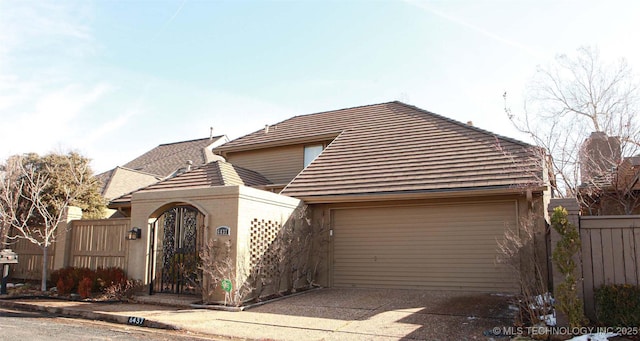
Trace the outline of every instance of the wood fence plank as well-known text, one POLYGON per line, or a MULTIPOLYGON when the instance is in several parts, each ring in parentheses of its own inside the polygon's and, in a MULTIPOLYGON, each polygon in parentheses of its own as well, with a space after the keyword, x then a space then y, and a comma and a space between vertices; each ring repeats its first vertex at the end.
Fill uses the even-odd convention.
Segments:
POLYGON ((640 227, 634 227, 633 230, 634 241, 635 251, 636 277, 637 282, 640 286, 640 269, 638 269, 638 265, 640 265, 640 227))
POLYGON ((625 274, 624 283, 636 285, 638 284, 637 269, 638 265, 636 261, 635 248, 635 243, 633 229, 632 227, 622 229, 622 239, 624 259, 624 264, 625 274))
POLYGON ((584 281, 583 285, 585 308, 586 314, 591 318, 595 318, 594 286, 593 279, 593 266, 591 238, 591 232, 594 230, 581 229, 580 232, 582 243, 582 257, 583 275, 584 281))
POLYGON ((611 253, 613 261, 613 283, 618 284, 624 284, 625 282, 624 252, 623 241, 622 229, 618 228, 608 230, 611 231, 611 245, 612 251, 611 253))
POLYGON ((612 236, 611 229, 601 229, 602 247, 603 266, 604 278, 604 284, 612 284, 614 281, 614 263, 612 243, 612 236))
POLYGON ((95 269, 98 267, 120 267, 126 271, 126 251, 125 236, 130 224, 129 219, 111 219, 107 220, 87 220, 79 221, 73 225, 73 235, 74 241, 73 246, 69 251, 72 266, 85 267, 95 269))
POLYGON ((605 279, 604 276, 603 264, 604 264, 602 253, 603 253, 601 229, 591 229, 590 232, 591 236, 592 254, 593 280, 593 284, 594 288, 597 288, 604 284, 605 279))

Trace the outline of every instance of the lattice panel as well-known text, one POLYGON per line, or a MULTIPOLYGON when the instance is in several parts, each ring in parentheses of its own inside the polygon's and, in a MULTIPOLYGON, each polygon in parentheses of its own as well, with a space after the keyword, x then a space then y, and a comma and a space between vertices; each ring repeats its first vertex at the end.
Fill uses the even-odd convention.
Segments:
POLYGON ((251 222, 250 238, 251 254, 251 267, 254 268, 259 264, 260 264, 263 277, 269 278, 275 275, 275 267, 278 263, 277 256, 277 252, 272 252, 271 247, 273 242, 276 238, 280 229, 280 224, 274 221, 254 218, 251 222))

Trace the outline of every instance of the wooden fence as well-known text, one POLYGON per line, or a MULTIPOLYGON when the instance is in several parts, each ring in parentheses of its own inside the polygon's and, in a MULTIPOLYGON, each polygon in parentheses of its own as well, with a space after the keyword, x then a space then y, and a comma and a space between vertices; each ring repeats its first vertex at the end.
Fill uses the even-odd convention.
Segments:
POLYGON ((126 260, 127 252, 125 236, 130 227, 130 219, 123 219, 91 220, 76 220, 71 222, 71 229, 70 242, 67 247, 68 259, 64 266, 83 267, 94 269, 98 267, 118 267, 126 270, 126 260))
MULTIPOLYGON (((52 269, 68 266, 94 268, 101 267, 117 267, 127 270, 127 254, 128 250, 125 238, 127 232, 130 228, 130 219, 122 219, 86 220, 71 220, 68 225, 60 226, 60 232, 56 242, 49 249, 49 274, 52 269), (63 252, 58 248, 64 248, 63 252)), ((26 240, 19 240, 11 246, 19 256, 19 263, 11 266, 11 277, 16 278, 33 280, 41 278, 42 262, 42 250, 26 240)))
MULTIPOLYGON (((41 279, 43 260, 43 252, 41 248, 25 239, 17 239, 8 246, 19 255, 19 263, 10 265, 10 275, 12 278, 16 278, 32 280, 37 280, 41 279)), ((48 266, 49 272, 54 268, 55 243, 48 250, 48 266)))
POLYGON ((582 264, 584 283, 583 287, 584 291, 585 312, 590 318, 595 319, 595 307, 594 290, 605 284, 631 284, 636 285, 640 284, 640 270, 638 266, 640 262, 640 216, 580 216, 580 234, 582 242, 582 264))

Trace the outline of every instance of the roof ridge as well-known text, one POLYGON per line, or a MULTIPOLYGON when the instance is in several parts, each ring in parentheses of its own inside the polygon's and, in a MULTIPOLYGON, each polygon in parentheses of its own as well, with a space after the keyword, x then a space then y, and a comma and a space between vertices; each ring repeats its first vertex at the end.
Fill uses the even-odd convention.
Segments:
MULTIPOLYGON (((391 101, 389 102, 385 102, 373 104, 355 106, 351 107, 338 109, 321 111, 312 113, 297 115, 288 118, 277 122, 276 123, 268 124, 270 126, 276 126, 283 123, 297 118, 323 114, 334 112, 370 107, 390 104, 396 102, 401 103, 397 101, 391 101)), ((257 129, 246 134, 231 140, 224 144, 218 147, 221 147, 228 143, 239 140, 262 130, 263 129, 257 129)))
POLYGON ((344 108, 338 109, 321 111, 307 114, 303 114, 294 116, 281 122, 284 122, 292 119, 298 117, 302 117, 314 115, 324 114, 328 113, 335 112, 350 110, 377 106, 386 105, 397 102, 397 103, 401 103, 403 102, 395 101, 388 101, 390 102, 385 102, 373 104, 361 105, 344 108))
POLYGON ((223 185, 226 185, 227 184, 227 180, 225 174, 225 173, 222 168, 225 167, 227 167, 227 162, 225 161, 220 160, 216 160, 217 166, 216 168, 221 181, 223 185))
MULTIPOLYGON (((168 157, 176 155, 181 153, 187 150, 189 150, 193 149, 192 147, 188 146, 183 146, 182 148, 174 150, 174 151, 167 154, 166 157, 168 157)), ((186 141, 160 145, 154 148, 145 154, 150 153, 157 148, 165 146, 168 146, 180 143, 192 142, 204 140, 206 139, 195 139, 197 140, 186 141)), ((147 166, 152 164, 156 164, 164 160, 165 159, 158 158, 147 163, 147 166)), ((203 148, 199 148, 198 152, 202 152, 203 148)), ((206 161, 206 157, 202 155, 205 161, 206 161)), ((182 168, 182 166, 180 166, 176 169, 178 169, 182 168)), ((184 163, 188 160, 183 160, 184 163)))
POLYGON ((192 142, 206 140, 215 140, 216 138, 220 138, 224 136, 225 135, 217 135, 219 136, 208 137, 195 139, 180 141, 173 142, 160 144, 157 146, 165 146, 178 144, 192 142))
MULTIPOLYGON (((184 172, 180 174, 176 175, 172 177, 170 176, 165 178, 161 178, 160 180, 156 182, 129 192, 122 195, 116 198, 111 199, 111 201, 115 201, 121 198, 131 195, 136 192, 145 190, 152 186, 174 179, 183 175, 187 173, 192 172, 201 168, 208 166, 210 163, 207 163, 192 168, 190 172, 184 172)), ((217 160, 212 162, 211 163, 217 162, 221 161, 219 160, 217 160)), ((121 168, 129 169, 130 168, 122 167, 121 168)), ((153 174, 149 174, 151 175, 158 176, 154 174, 153 174)))
POLYGON ((162 177, 157 174, 152 173, 144 171, 131 168, 122 166, 116 166, 113 170, 117 169, 117 168, 143 174, 162 178, 162 177))

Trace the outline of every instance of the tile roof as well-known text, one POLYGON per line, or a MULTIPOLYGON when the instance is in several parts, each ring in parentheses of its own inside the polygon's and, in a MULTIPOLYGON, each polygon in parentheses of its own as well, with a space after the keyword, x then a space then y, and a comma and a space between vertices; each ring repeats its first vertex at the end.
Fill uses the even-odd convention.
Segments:
POLYGON ((215 161, 210 163, 200 166, 174 177, 155 183, 139 190, 122 196, 111 201, 110 204, 122 204, 131 202, 132 193, 139 192, 145 192, 177 189, 200 188, 234 185, 242 185, 252 187, 257 187, 271 184, 272 183, 259 173, 221 161, 215 161))
POLYGON ((296 176, 281 193, 286 195, 306 199, 325 196, 460 190, 490 188, 511 188, 523 186, 542 187, 542 168, 533 146, 508 138, 399 102, 385 103, 293 117, 270 127, 268 132, 261 130, 229 142, 214 150, 229 152, 285 144, 302 139, 312 140, 316 136, 337 136, 332 142, 309 166, 296 176))
POLYGON ((172 143, 162 144, 156 147, 124 165, 124 167, 157 175, 164 177, 168 177, 181 168, 185 167, 187 160, 191 160, 194 166, 202 165, 210 161, 205 153, 205 149, 224 136, 215 136, 213 137, 172 143))

